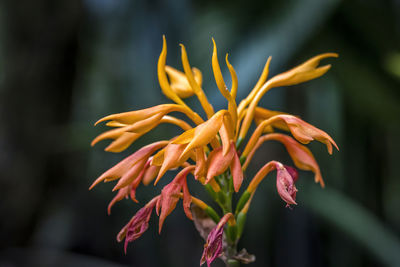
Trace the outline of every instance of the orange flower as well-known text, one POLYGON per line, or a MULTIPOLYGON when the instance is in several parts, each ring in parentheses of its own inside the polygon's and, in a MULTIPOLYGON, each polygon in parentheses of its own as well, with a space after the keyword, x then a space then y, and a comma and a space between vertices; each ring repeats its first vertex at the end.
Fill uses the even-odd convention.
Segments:
POLYGON ((317 128, 294 116, 288 115, 277 115, 265 120, 259 124, 250 139, 243 153, 243 156, 247 156, 252 149, 263 132, 266 126, 273 126, 274 122, 284 122, 294 137, 300 142, 304 144, 307 144, 314 139, 326 144, 329 154, 332 154, 332 144, 338 149, 337 145, 329 135, 323 131, 317 128))
POLYGON ((236 207, 232 207, 232 196, 239 192, 244 179, 244 172, 249 165, 256 151, 265 141, 272 140, 279 141, 285 146, 297 169, 314 171, 315 181, 324 186, 319 167, 310 150, 303 145, 316 140, 326 145, 329 153, 332 154, 332 146, 338 148, 333 139, 326 133, 295 116, 277 111, 272 111, 258 106, 261 99, 271 88, 298 84, 320 77, 329 70, 330 65, 318 66, 322 59, 338 56, 333 53, 321 54, 290 70, 268 79, 271 57, 269 57, 258 81, 247 97, 237 104, 238 78, 235 70, 228 60, 228 53, 224 63, 228 69, 231 81, 231 88, 227 88, 218 58, 216 42, 212 39, 213 50, 211 58, 214 78, 219 91, 226 100, 226 106, 216 112, 202 89, 203 79, 200 70, 191 67, 185 46, 180 44, 183 71, 167 65, 167 44, 164 36, 163 43, 157 66, 157 76, 163 94, 174 102, 143 109, 110 115, 98 120, 96 124, 103 122, 111 129, 99 135, 92 141, 92 145, 106 139, 113 140, 104 150, 112 152, 120 152, 127 149, 139 138, 163 123, 176 125, 182 130, 180 134, 168 140, 155 142, 138 150, 104 173, 94 181, 90 189, 102 181, 118 180, 113 190, 119 190, 108 205, 108 214, 116 202, 129 197, 136 203, 136 191, 141 183, 148 185, 154 180, 155 187, 168 170, 183 168, 170 183, 163 187, 160 194, 139 210, 118 235, 119 242, 125 237, 125 250, 128 243, 140 237, 147 229, 152 210, 155 206, 159 219, 159 232, 161 232, 164 221, 176 207, 179 199, 183 199, 183 208, 187 218, 192 219, 191 204, 196 205, 218 225, 209 234, 204 250, 201 263, 207 262, 208 266, 226 250, 225 257, 235 257, 236 245, 241 235, 247 212, 258 185, 270 171, 277 170, 276 184, 278 193, 288 206, 297 204, 295 183, 298 176, 297 170, 273 160, 261 168, 240 197, 236 207), (186 178, 189 173, 193 174, 198 184, 206 190, 221 209, 222 214, 218 214, 213 208, 190 194, 186 178), (184 99, 192 96, 197 98, 206 115, 204 119, 185 103, 184 99), (241 144, 246 141, 246 136, 253 121, 257 126, 241 154, 241 144), (227 237, 227 244, 226 248, 221 245, 224 230, 227 237), (171 116, 174 111, 186 115, 184 119, 171 116), (290 133, 294 138, 281 133, 274 133, 274 128, 290 133), (227 222, 229 227, 224 227, 227 222))
POLYGON ((207 160, 207 164, 208 168, 206 183, 207 183, 216 176, 217 176, 225 172, 229 167, 232 174, 233 183, 235 192, 238 192, 242 183, 243 179, 243 173, 240 162, 239 158, 236 151, 235 146, 232 141, 229 151, 226 155, 223 155, 223 152, 221 148, 217 148, 211 152, 207 160))

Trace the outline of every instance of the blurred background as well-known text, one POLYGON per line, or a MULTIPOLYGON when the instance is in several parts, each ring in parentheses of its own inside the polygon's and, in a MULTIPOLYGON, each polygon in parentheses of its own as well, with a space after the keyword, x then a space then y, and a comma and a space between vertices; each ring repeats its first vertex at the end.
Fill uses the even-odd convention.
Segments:
MULTIPOLYGON (((152 0, 146 1, 124 0, 23 0, 19 1, 3 0, 0 6, 0 266, 198 266, 204 242, 199 236, 190 220, 186 219, 180 206, 167 218, 162 234, 158 236, 157 217, 153 216, 149 230, 124 253, 122 244, 116 242, 115 236, 140 207, 127 199, 116 204, 110 217, 106 213, 107 205, 114 195, 111 184, 102 184, 88 192, 88 187, 99 175, 136 149, 149 142, 176 135, 178 128, 161 126, 138 141, 123 154, 104 153, 107 140, 91 148, 89 144, 94 137, 105 130, 104 126, 93 127, 94 121, 108 114, 149 107, 169 101, 161 94, 156 75, 156 65, 162 45, 162 35, 166 34, 168 45, 168 64, 181 69, 179 43, 185 43, 192 65, 203 70, 205 91, 216 108, 225 108, 226 102, 219 94, 211 73, 212 36, 216 39, 221 59, 227 52, 239 78, 239 99, 243 98, 255 84, 268 56, 272 56, 271 75, 282 72, 319 53, 338 52, 341 58, 325 60, 322 64, 332 64, 332 69, 322 78, 297 86, 272 89, 263 99, 262 106, 295 114, 329 133, 341 148, 330 156, 323 145, 316 143, 309 145, 319 162, 327 187, 323 189, 313 182, 312 173, 300 172, 298 204, 293 210, 287 209, 277 194, 272 176, 261 185, 250 209, 244 235, 239 245, 258 257, 250 266, 312 267, 318 266, 400 266, 400 168, 398 152, 400 145, 400 0, 390 0, 216 1, 152 0)), ((268 142, 258 153, 246 176, 250 178, 267 161, 275 159, 292 164, 282 145, 268 142)), ((161 189, 161 184, 157 188, 141 187, 137 195, 141 203, 145 203, 161 189)), ((210 202, 201 187, 191 186, 191 192, 210 202)), ((219 260, 212 266, 224 266, 219 260)))

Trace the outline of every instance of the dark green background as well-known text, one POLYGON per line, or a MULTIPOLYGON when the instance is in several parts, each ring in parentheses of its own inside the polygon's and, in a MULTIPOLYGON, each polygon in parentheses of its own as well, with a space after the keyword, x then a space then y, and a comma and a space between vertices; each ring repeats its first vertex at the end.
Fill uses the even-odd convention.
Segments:
MULTIPOLYGON (((400 167, 398 154, 400 149, 400 2, 396 0, 362 0, 208 1, 62 0, 3 0, 0 6, 0 266, 198 266, 204 242, 198 235, 190 221, 186 219, 180 206, 167 218, 162 234, 158 236, 157 217, 153 216, 150 228, 141 239, 130 245, 126 257, 123 252, 123 246, 115 241, 116 234, 140 206, 126 200, 116 205, 111 216, 106 216, 106 208, 113 195, 111 184, 102 184, 90 192, 86 190, 95 178, 130 152, 149 142, 177 135, 176 127, 161 126, 137 142, 125 154, 104 153, 105 141, 91 149, 89 143, 98 134, 105 130, 104 126, 91 127, 97 119, 107 114, 148 107, 169 101, 160 93, 156 73, 156 64, 162 43, 162 34, 166 35, 168 43, 168 64, 181 69, 179 43, 185 43, 192 65, 203 70, 205 91, 216 108, 225 108, 226 102, 219 94, 211 73, 211 37, 215 37, 221 58, 227 51, 239 77, 239 99, 245 96, 255 83, 268 56, 272 56, 271 75, 282 72, 319 53, 338 52, 341 58, 325 60, 334 66, 324 77, 301 85, 270 90, 261 103, 264 107, 296 114, 312 124, 328 132, 339 145, 341 151, 329 156, 322 144, 314 143, 310 146, 318 160, 327 185, 325 190, 313 183, 311 173, 301 172, 298 184, 298 206, 289 211, 277 194, 273 175, 264 181, 258 190, 250 210, 244 236, 239 246, 257 255, 257 261, 249 266, 311 267, 321 266, 400 266, 400 167)), ((247 174, 248 180, 262 164, 272 159, 292 164, 282 145, 268 142, 259 152, 247 174)), ((138 197, 142 205, 161 189, 139 188, 138 197)), ((191 183, 191 192, 209 201, 200 187, 191 183)), ((171 171, 164 184, 173 176, 171 171)), ((221 261, 212 266, 222 266, 221 261)))

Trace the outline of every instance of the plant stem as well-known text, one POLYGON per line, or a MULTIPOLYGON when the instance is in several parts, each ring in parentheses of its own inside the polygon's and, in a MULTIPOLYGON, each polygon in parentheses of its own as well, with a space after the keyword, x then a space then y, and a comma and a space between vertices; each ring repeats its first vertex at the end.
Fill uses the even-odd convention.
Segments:
POLYGON ((227 267, 240 267, 240 262, 236 260, 232 259, 229 259, 226 264, 227 264, 227 267))

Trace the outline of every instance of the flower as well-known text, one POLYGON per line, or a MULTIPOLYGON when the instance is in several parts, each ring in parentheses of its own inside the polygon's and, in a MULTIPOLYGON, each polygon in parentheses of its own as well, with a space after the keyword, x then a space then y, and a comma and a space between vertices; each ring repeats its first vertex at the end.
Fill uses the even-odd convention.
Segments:
POLYGON ((302 170, 306 170, 313 171, 315 175, 314 179, 316 183, 320 183, 323 188, 324 186, 324 182, 318 164, 315 159, 311 151, 305 146, 300 144, 295 140, 289 136, 282 134, 276 133, 272 133, 260 137, 257 143, 252 150, 248 155, 246 160, 243 166, 243 169, 246 169, 256 151, 265 141, 274 140, 281 142, 286 148, 296 167, 302 170))
POLYGON ((161 234, 162 227, 164 222, 166 218, 175 208, 179 199, 179 194, 183 189, 183 207, 186 214, 189 219, 192 219, 192 215, 189 208, 190 208, 191 198, 188 188, 186 178, 189 172, 193 171, 196 166, 188 166, 181 171, 175 178, 172 182, 165 186, 162 190, 160 197, 157 202, 157 213, 160 217, 159 222, 159 231, 161 234), (161 213, 159 212, 161 208, 161 213))
POLYGON ((129 242, 132 242, 141 236, 148 228, 148 223, 150 219, 152 211, 154 208, 160 196, 154 198, 134 215, 127 225, 123 227, 117 236, 117 241, 120 242, 125 238, 124 250, 126 254, 127 246, 129 242))
MULTIPOLYGON (((159 233, 165 221, 182 199, 184 213, 190 219, 195 220, 196 226, 200 225, 196 216, 192 216, 191 205, 196 205, 209 219, 217 223, 216 227, 209 233, 201 260, 201 264, 207 262, 208 267, 218 257, 222 256, 237 260, 248 261, 242 254, 235 255, 237 243, 242 233, 247 212, 260 182, 273 170, 277 171, 276 182, 277 192, 287 206, 296 205, 297 189, 295 185, 298 178, 298 170, 274 160, 267 163, 259 170, 240 197, 234 210, 232 206, 232 196, 239 192, 245 178, 244 173, 258 148, 266 141, 278 141, 284 145, 297 169, 313 171, 317 182, 324 186, 320 169, 312 153, 305 145, 315 140, 325 144, 330 155, 334 148, 339 149, 330 135, 296 116, 277 111, 272 111, 259 106, 259 102, 266 93, 274 87, 294 85, 320 77, 329 70, 330 65, 318 66, 321 60, 338 56, 333 53, 321 54, 290 70, 268 79, 271 57, 269 57, 258 81, 247 97, 238 104, 236 100, 238 87, 238 80, 235 69, 230 63, 226 53, 225 60, 231 80, 231 88, 227 87, 220 67, 216 43, 212 38, 212 69, 218 89, 227 102, 225 108, 215 111, 202 88, 203 80, 201 71, 190 65, 185 46, 180 44, 183 71, 167 65, 167 44, 164 36, 163 43, 157 66, 157 76, 163 94, 173 102, 138 110, 109 115, 98 120, 95 125, 105 122, 111 129, 99 135, 92 141, 92 145, 107 139, 113 140, 104 150, 111 152, 120 152, 126 150, 137 140, 163 123, 175 125, 180 128, 180 134, 169 139, 155 142, 141 148, 101 175, 91 184, 90 189, 102 182, 117 181, 112 191, 118 191, 107 207, 109 215, 114 204, 125 198, 137 203, 136 193, 140 188, 140 184, 148 185, 153 182, 156 187, 161 179, 167 179, 167 172, 182 168, 170 183, 166 184, 158 195, 137 212, 117 236, 118 241, 125 239, 125 252, 128 243, 137 239, 146 231, 154 207, 159 218, 159 233), (209 194, 212 200, 221 208, 222 214, 218 214, 211 206, 190 194, 188 184, 191 175, 209 194), (190 97, 197 98, 206 115, 204 119, 182 100, 190 97), (247 135, 253 121, 257 127, 247 140, 247 135), (171 113, 182 113, 183 118, 172 117, 171 113), (221 245, 225 230, 227 245, 221 245), (275 128, 284 133, 274 133, 275 128), (242 145, 247 142, 242 153, 242 145), (224 253, 225 248, 230 253, 224 253)), ((205 233, 204 229, 198 231, 205 233)))
POLYGON ((259 184, 266 176, 269 172, 273 170, 277 170, 277 177, 276 181, 277 189, 278 193, 282 199, 287 203, 287 208, 291 205, 298 205, 295 201, 296 195, 297 190, 294 184, 298 176, 297 172, 294 168, 290 167, 288 168, 281 163, 276 161, 270 161, 262 167, 259 171, 254 177, 250 183, 246 191, 253 195, 259 184))
POLYGON ((232 213, 227 213, 211 231, 208 236, 207 239, 200 262, 200 265, 203 265, 206 261, 208 267, 210 267, 210 265, 217 257, 221 256, 222 252, 223 252, 222 248, 223 234, 224 227, 229 221, 232 225, 236 224, 234 217, 232 213))

